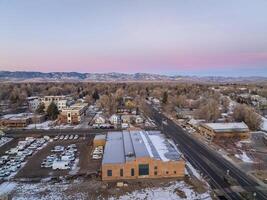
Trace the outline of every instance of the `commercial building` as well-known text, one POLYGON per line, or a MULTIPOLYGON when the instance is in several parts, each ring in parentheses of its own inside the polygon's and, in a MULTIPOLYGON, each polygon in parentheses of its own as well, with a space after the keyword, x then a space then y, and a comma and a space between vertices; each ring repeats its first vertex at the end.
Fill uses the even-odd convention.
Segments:
POLYGON ((36 124, 41 123, 45 120, 45 116, 43 115, 36 114, 30 113, 22 113, 18 114, 8 114, 1 117, 0 121, 0 125, 5 127, 12 128, 19 128, 28 126, 29 124, 36 123, 36 124))
POLYGON ((88 104, 86 103, 77 103, 70 106, 71 107, 66 107, 62 109, 58 118, 60 123, 69 124, 79 124, 83 119, 86 114, 86 111, 88 107, 88 104))
POLYGON ((245 139, 249 137, 249 129, 247 125, 243 122, 239 122, 241 123, 204 123, 200 124, 199 128, 200 134, 207 138, 209 140, 213 140, 225 138, 234 138, 245 139))
POLYGON ((104 152, 102 163, 102 180, 121 180, 145 178, 183 177, 185 172, 185 162, 180 151, 177 148, 173 142, 167 139, 158 131, 132 131, 114 132, 108 132, 104 152))

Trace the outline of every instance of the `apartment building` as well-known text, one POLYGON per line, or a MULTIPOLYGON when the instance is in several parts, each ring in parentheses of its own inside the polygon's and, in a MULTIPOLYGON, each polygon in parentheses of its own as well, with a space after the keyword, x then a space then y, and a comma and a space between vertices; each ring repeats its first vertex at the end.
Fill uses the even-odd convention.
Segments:
POLYGON ((35 112, 41 103, 42 103, 40 98, 37 96, 31 96, 33 97, 29 97, 27 98, 28 102, 28 105, 29 109, 31 112, 35 112))
POLYGON ((65 124, 79 124, 83 119, 86 114, 86 111, 88 107, 88 104, 86 103, 78 103, 74 104, 69 107, 62 108, 61 112, 58 119, 59 119, 59 122, 65 124))
POLYGON ((184 177, 185 171, 185 162, 180 151, 177 148, 173 142, 169 140, 159 131, 151 131, 129 130, 131 131, 115 132, 108 132, 104 152, 102 163, 102 180, 124 180, 131 179, 154 178, 184 177))
POLYGON ((69 100, 68 100, 66 96, 43 96, 45 97, 41 97, 41 102, 44 103, 45 107, 45 111, 49 105, 53 102, 57 105, 58 109, 58 110, 62 110, 62 109, 67 107, 68 105, 69 100))

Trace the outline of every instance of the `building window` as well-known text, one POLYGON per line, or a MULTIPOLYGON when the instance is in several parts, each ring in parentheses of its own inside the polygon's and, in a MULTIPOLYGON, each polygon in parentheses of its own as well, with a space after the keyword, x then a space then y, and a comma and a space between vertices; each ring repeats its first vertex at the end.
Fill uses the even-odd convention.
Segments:
POLYGON ((107 170, 107 176, 110 176, 108 177, 112 176, 112 170, 107 170))
POLYGON ((120 169, 120 175, 122 178, 123 174, 123 169, 120 169))
POLYGON ((166 170, 166 174, 169 174, 168 170, 167 172, 166 170))
POLYGON ((156 176, 157 175, 157 171, 154 171, 154 175, 156 176))
POLYGON ((132 168, 131 171, 131 176, 134 176, 134 168, 132 168))
POLYGON ((157 170, 158 169, 157 166, 154 166, 154 170, 157 170))
POLYGON ((174 171, 174 174, 176 174, 176 171, 174 171))
POLYGON ((68 117, 70 117, 70 113, 68 113, 68 117))
POLYGON ((149 175, 149 164, 139 164, 139 176, 144 176, 149 175))

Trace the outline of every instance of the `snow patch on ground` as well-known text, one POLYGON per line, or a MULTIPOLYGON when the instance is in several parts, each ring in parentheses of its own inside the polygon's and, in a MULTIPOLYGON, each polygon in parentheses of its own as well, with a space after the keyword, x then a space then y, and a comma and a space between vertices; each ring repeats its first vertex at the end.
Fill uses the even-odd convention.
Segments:
MULTIPOLYGON (((7 186, 14 190, 12 200, 36 200, 34 199, 42 200, 73 200, 71 199, 81 200, 90 199, 87 191, 81 192, 69 192, 69 191, 74 183, 57 183, 53 184, 49 183, 34 183, 36 184, 28 183, 19 183, 16 185, 7 186)), ((194 188, 183 181, 174 181, 166 186, 161 186, 136 190, 132 192, 127 193, 119 197, 111 197, 107 199, 113 200, 117 199, 121 200, 136 199, 144 199, 151 200, 158 199, 156 200, 177 199, 188 199, 193 200, 202 199, 211 200, 210 191, 200 194, 194 191, 194 188), (184 193, 183 197, 178 194, 184 193)), ((100 196, 95 199, 104 199, 100 196)))
MULTIPOLYGON (((186 167, 187 165, 189 172, 190 170, 194 177, 195 176, 197 179, 202 180, 202 178, 198 171, 188 162, 186 162, 186 167)), ((190 172, 189 173, 190 175, 190 172)))
POLYGON ((244 162, 249 163, 253 163, 253 159, 252 161, 247 155, 246 152, 242 152, 242 154, 235 154, 235 158, 236 157, 244 162))
POLYGON ((252 142, 249 140, 240 140, 242 141, 238 141, 236 144, 237 147, 241 148, 243 144, 243 143, 247 143, 248 144, 252 142))
POLYGON ((72 167, 71 166, 71 171, 69 173, 70 175, 74 175, 77 174, 80 168, 79 166, 78 168, 79 158, 76 158, 72 167))
POLYGON ((0 196, 9 194, 17 185, 16 183, 12 182, 5 182, 1 184, 0 187, 0 196))
POLYGON ((26 127, 26 129, 40 129, 49 130, 53 124, 55 122, 51 121, 45 121, 45 122, 37 124, 31 124, 26 127))
POLYGON ((267 131, 267 119, 263 117, 262 118, 263 122, 262 123, 262 128, 261 129, 265 131, 267 131))
POLYGON ((150 200, 158 199, 156 200, 177 199, 188 199, 192 200, 201 199, 208 199, 206 200, 212 199, 209 193, 210 192, 208 192, 201 194, 196 193, 192 188, 183 181, 176 181, 178 182, 173 182, 167 187, 157 188, 159 187, 153 188, 148 188, 141 190, 136 191, 129 193, 126 194, 117 198, 112 197, 109 199, 113 200, 117 199, 121 200, 136 199, 145 199, 150 200), (185 194, 185 198, 180 197, 176 192, 176 190, 181 191, 185 194))

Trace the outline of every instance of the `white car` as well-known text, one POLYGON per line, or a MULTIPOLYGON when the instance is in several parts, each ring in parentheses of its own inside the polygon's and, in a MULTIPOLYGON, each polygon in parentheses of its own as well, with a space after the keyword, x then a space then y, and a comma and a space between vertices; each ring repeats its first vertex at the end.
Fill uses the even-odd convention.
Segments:
POLYGON ((69 138, 69 136, 67 134, 64 138, 64 140, 70 139, 69 138))
POLYGON ((77 136, 76 134, 74 137, 75 140, 79 138, 78 134, 77 136))
POLYGON ((55 146, 54 149, 50 150, 53 152, 59 152, 64 151, 64 147, 62 146, 55 146))
POLYGON ((92 158, 95 159, 101 159, 101 156, 99 155, 93 154, 92 158))
POLYGON ((64 135, 61 135, 59 139, 62 140, 64 139, 64 135))
POLYGON ((70 135, 69 138, 71 140, 75 137, 72 135, 70 135))

